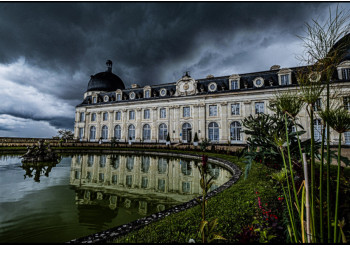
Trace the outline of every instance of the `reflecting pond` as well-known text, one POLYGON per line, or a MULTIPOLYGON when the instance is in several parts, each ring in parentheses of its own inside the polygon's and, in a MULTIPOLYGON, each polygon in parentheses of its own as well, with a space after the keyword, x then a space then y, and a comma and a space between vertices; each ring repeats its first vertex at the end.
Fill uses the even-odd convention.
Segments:
MULTIPOLYGON (((41 165, 34 167, 22 164, 19 156, 0 156, 0 244, 31 243, 62 243, 78 237, 84 236, 127 223, 137 219, 169 208, 187 201, 199 195, 202 191, 199 184, 200 176, 196 161, 178 158, 171 158, 155 156, 141 156, 114 154, 77 154, 73 156, 63 156, 61 161, 56 165, 41 165)), ((228 171, 216 165, 209 164, 210 174, 214 176, 215 182, 211 189, 216 188, 229 180, 232 176, 228 171)))

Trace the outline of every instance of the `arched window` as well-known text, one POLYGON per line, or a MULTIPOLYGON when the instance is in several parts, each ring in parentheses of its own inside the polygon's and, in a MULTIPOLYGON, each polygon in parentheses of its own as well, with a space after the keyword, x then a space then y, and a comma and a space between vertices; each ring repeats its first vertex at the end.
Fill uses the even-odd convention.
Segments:
POLYGON ((231 123, 230 128, 230 137, 231 141, 241 141, 241 128, 242 130, 241 124, 237 121, 235 121, 231 123))
POLYGON ((127 156, 126 165, 127 170, 132 171, 134 167, 134 156, 127 156))
POLYGON ((211 122, 208 127, 208 137, 210 141, 219 141, 219 127, 217 123, 215 122, 211 122))
POLYGON ((147 173, 150 167, 150 157, 148 156, 143 156, 142 159, 141 168, 142 172, 147 173))
POLYGON ((188 123, 184 123, 182 126, 182 140, 188 142, 186 141, 191 142, 192 136, 192 131, 191 131, 192 129, 190 124, 188 123))
POLYGON ((145 124, 143 127, 143 138, 144 142, 146 140, 150 140, 151 138, 151 128, 149 124, 145 124))
POLYGON ((128 140, 135 140, 135 127, 134 125, 130 125, 128 128, 128 140))
POLYGON ((90 141, 94 141, 96 138, 96 127, 95 126, 91 126, 90 129, 90 141))
POLYGON ((102 134, 101 135, 102 139, 107 140, 108 138, 108 127, 104 125, 102 128, 102 134))
POLYGON ((163 123, 164 124, 160 124, 159 127, 159 138, 158 136, 159 141, 166 141, 168 131, 167 130, 167 125, 163 123))
POLYGON ((116 125, 114 129, 114 137, 119 140, 120 138, 121 140, 121 129, 120 125, 116 125))

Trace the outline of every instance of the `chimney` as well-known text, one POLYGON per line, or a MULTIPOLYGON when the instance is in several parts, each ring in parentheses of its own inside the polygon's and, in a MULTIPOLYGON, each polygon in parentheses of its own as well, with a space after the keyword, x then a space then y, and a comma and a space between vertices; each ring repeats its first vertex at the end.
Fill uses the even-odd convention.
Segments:
POLYGON ((107 60, 106 64, 107 68, 107 72, 112 72, 112 64, 113 64, 111 60, 107 60))

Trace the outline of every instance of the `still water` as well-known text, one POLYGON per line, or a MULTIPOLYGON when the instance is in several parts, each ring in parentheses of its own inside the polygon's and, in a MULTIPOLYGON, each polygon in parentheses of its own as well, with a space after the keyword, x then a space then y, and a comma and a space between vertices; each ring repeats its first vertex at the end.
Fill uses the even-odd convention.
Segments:
MULTIPOLYGON (((199 183, 200 177, 197 162, 178 158, 124 155, 108 155, 79 154, 72 156, 63 156, 61 162, 55 166, 45 165, 36 168, 23 166, 19 156, 0 156, 0 244, 8 244, 63 243, 75 238, 81 237, 130 222, 137 219, 169 208, 187 201, 199 195, 201 191, 199 183)), ((231 175, 228 171, 218 166, 210 164, 210 174, 214 176, 215 182, 211 189, 216 188, 230 179, 231 175)))

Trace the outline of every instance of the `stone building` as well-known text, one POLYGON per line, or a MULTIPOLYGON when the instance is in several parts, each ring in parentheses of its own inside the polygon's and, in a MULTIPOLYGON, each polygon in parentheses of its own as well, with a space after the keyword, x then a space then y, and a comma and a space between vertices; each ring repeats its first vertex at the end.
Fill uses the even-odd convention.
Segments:
MULTIPOLYGON (((242 131, 242 120, 249 115, 255 115, 259 113, 273 113, 269 109, 269 103, 277 92, 285 90, 298 90, 298 84, 296 74, 299 67, 285 68, 275 65, 268 70, 264 71, 216 77, 210 75, 202 79, 193 79, 187 71, 177 82, 155 85, 140 86, 133 83, 130 88, 126 88, 122 80, 116 75, 112 73, 112 62, 107 60, 107 70, 91 77, 84 95, 83 102, 76 107, 74 135, 77 140, 93 142, 110 142, 114 137, 117 142, 142 142, 159 143, 166 142, 168 132, 172 143, 185 143, 192 142, 196 132, 200 141, 208 138, 212 143, 225 144, 244 144, 247 137, 242 131)), ((343 93, 349 93, 350 87, 350 57, 341 62, 338 66, 332 82, 342 89, 343 93)), ((314 122, 315 136, 318 141, 321 137, 321 120, 316 116, 314 122)), ((304 108, 300 115, 300 122, 306 130, 309 123, 309 119, 304 108)), ((338 99, 350 111, 350 99, 345 94, 338 99)), ((342 144, 350 144, 350 132, 342 136, 342 144)), ((338 136, 333 130, 330 135, 332 145, 338 142, 338 136)), ((316 110, 326 103, 324 95, 315 106, 316 110)), ((310 132, 306 132, 302 138, 310 138, 310 132)))

